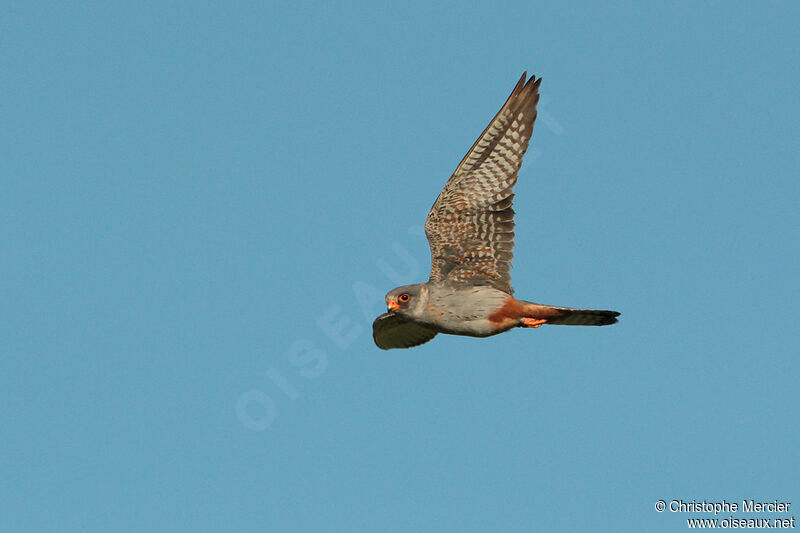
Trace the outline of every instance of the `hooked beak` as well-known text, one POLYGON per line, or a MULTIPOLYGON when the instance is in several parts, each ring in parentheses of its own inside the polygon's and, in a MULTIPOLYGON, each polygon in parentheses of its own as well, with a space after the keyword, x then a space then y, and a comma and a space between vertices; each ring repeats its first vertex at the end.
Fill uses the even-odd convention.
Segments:
POLYGON ((394 300, 389 300, 387 303, 387 308, 389 312, 393 312, 400 308, 399 304, 394 300))

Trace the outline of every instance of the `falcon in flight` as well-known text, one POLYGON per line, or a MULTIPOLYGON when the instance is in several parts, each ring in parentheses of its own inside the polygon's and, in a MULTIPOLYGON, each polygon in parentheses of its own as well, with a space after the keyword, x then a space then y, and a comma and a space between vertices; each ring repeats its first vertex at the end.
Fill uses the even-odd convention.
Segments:
POLYGON ((386 295, 387 313, 381 315, 373 322, 373 339, 380 349, 407 348, 425 343, 440 333, 478 337, 492 336, 516 327, 537 328, 544 324, 600 326, 616 323, 619 313, 614 311, 581 309, 543 305, 514 298, 510 273, 514 242, 513 187, 532 133, 537 111, 541 78, 532 77, 526 81, 527 73, 523 73, 508 99, 462 160, 444 187, 427 216, 425 229, 433 259, 429 282, 397 287, 386 295))

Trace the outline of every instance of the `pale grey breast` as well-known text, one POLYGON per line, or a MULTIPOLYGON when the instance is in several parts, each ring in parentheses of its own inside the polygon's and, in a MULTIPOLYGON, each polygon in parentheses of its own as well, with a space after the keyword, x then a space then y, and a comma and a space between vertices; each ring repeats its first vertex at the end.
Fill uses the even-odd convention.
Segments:
POLYGON ((509 296, 506 292, 497 289, 491 286, 470 286, 463 284, 458 288, 446 282, 429 284, 429 298, 422 316, 419 317, 420 321, 437 327, 446 332, 461 334, 482 336, 497 333, 496 327, 488 322, 488 317, 505 303, 509 296))

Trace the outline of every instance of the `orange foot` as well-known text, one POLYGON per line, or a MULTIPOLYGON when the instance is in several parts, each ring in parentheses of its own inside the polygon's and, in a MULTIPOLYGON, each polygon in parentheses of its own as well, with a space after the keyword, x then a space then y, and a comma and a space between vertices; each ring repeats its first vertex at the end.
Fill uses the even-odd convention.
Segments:
POLYGON ((546 323, 548 321, 545 319, 523 318, 522 321, 522 327, 537 328, 546 323))

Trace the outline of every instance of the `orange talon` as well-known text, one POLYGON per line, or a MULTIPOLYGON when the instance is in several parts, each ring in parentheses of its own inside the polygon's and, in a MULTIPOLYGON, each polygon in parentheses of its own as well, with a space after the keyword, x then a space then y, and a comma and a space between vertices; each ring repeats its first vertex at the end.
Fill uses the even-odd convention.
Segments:
POLYGON ((522 327, 537 328, 546 323, 548 321, 545 319, 523 318, 522 321, 522 327))

